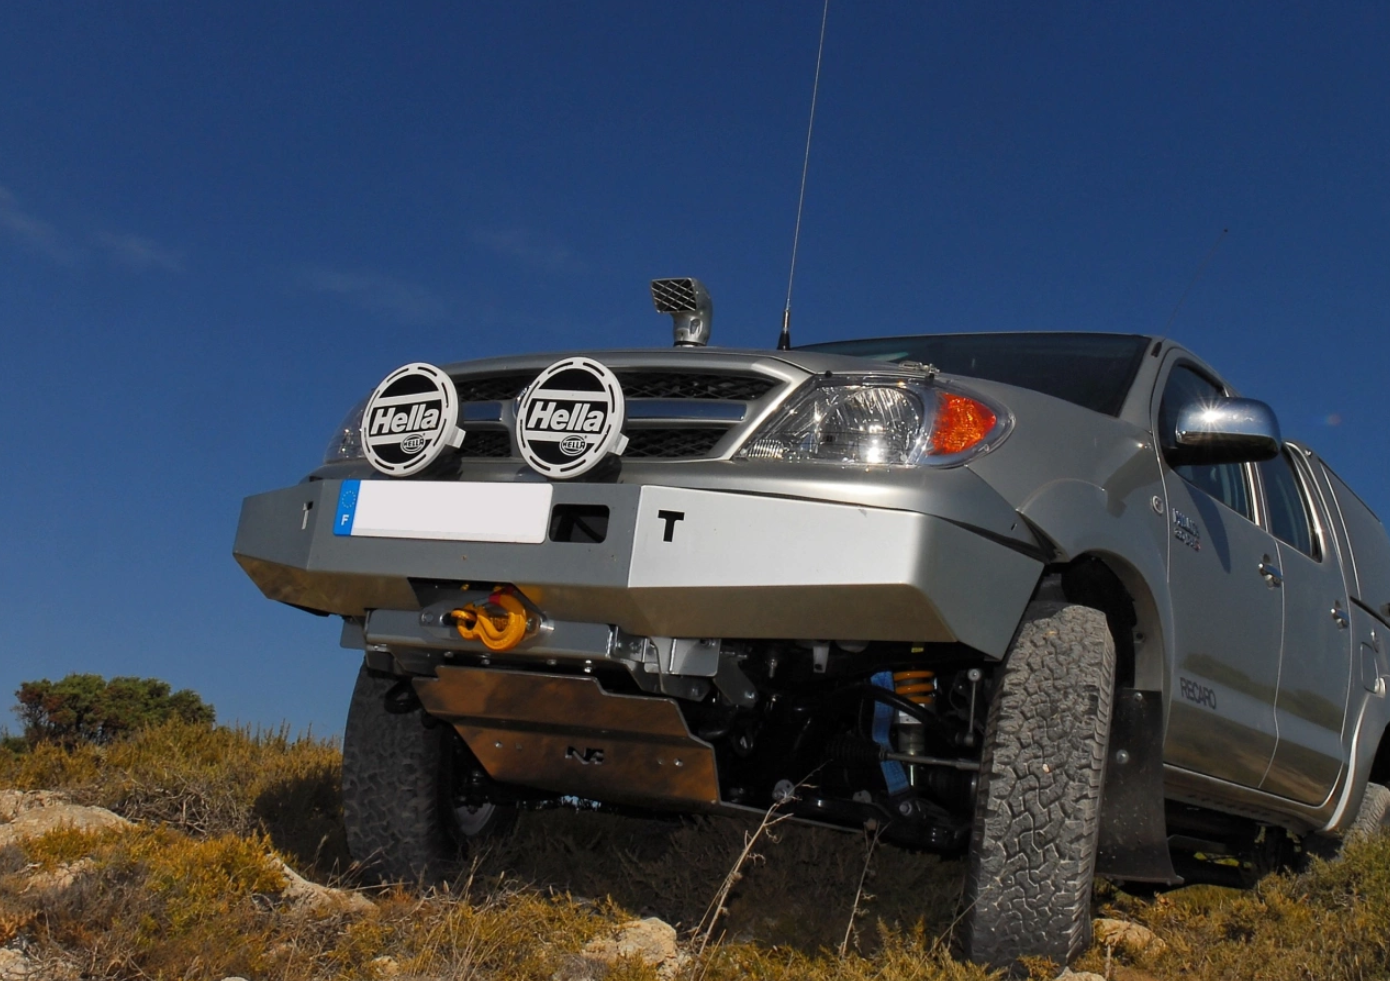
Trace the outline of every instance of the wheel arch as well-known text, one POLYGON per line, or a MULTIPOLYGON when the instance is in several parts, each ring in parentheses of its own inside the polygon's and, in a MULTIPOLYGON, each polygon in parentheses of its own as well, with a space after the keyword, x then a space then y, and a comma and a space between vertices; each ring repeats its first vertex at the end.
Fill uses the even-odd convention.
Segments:
POLYGON ((1377 713, 1381 716, 1377 720, 1380 724, 1380 731, 1377 742, 1377 746, 1367 776, 1370 781, 1384 785, 1390 785, 1390 728, 1386 728, 1383 713, 1377 713))
POLYGON ((1067 601, 1097 608, 1106 614, 1117 651, 1117 685, 1167 693, 1169 673, 1166 654, 1169 626, 1170 608, 1151 587, 1140 570, 1117 554, 1100 551, 1087 551, 1067 561, 1049 565, 1047 574, 1058 578, 1067 601))

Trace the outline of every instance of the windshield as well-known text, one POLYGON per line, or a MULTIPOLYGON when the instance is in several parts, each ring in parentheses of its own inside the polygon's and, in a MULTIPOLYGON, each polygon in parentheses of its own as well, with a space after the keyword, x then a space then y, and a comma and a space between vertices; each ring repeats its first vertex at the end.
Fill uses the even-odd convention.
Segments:
POLYGON ((1094 333, 1018 333, 996 333, 920 335, 822 343, 803 346, 804 350, 862 357, 891 362, 913 361, 933 365, 943 373, 985 379, 1033 390, 1112 416, 1119 414, 1150 339, 1144 336, 1094 333))

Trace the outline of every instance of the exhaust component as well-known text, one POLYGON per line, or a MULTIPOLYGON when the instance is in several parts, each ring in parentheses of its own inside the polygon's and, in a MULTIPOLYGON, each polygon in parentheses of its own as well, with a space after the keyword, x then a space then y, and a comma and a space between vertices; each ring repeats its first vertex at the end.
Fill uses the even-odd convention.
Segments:
POLYGON ((691 278, 652 279, 650 286, 652 297, 658 312, 671 314, 674 326, 674 344, 678 347, 697 347, 707 345, 710 337, 712 317, 712 301, 707 290, 699 280, 691 278))

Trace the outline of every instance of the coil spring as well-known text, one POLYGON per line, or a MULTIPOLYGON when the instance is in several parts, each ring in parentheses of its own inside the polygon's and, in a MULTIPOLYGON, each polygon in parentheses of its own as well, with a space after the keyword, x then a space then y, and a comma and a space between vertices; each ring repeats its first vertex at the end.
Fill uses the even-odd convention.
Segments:
POLYGON ((936 694, 935 671, 913 670, 894 672, 893 680, 896 693, 918 705, 929 707, 934 705, 936 694))

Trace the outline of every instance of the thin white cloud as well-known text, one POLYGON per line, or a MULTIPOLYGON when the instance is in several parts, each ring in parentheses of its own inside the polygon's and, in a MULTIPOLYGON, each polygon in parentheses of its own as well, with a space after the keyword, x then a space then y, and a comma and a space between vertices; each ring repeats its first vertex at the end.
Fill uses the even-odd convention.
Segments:
POLYGON ((304 268, 301 277, 302 286, 312 291, 340 296, 367 310, 407 323, 433 323, 444 319, 448 313, 447 305, 442 299, 425 287, 372 272, 346 272, 318 266, 304 268))
POLYGON ((119 264, 136 271, 157 270, 171 272, 181 272, 184 267, 183 252, 162 246, 146 238, 131 234, 115 234, 107 232, 97 232, 91 236, 93 244, 119 264))
POLYGON ((27 250, 63 265, 70 265, 78 261, 81 255, 80 251, 71 246, 55 226, 26 212, 20 207, 16 198, 7 188, 0 186, 0 234, 27 250))
POLYGON ((524 264, 548 271, 560 273, 583 272, 586 267, 585 263, 567 246, 521 228, 504 229, 475 229, 471 236, 474 244, 505 258, 516 260, 524 264))

